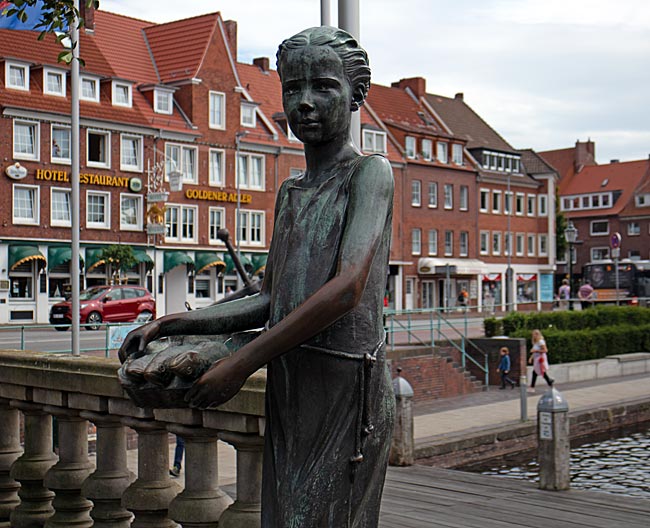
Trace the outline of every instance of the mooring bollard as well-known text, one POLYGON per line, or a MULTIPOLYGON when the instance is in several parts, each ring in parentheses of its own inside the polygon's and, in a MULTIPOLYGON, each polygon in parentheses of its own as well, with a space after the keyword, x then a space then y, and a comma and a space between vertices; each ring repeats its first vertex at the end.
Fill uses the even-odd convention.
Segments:
POLYGON ((553 387, 543 395, 538 404, 537 409, 538 452, 539 474, 540 479, 539 484, 540 489, 549 490, 565 490, 570 488, 570 454, 568 404, 560 392, 553 387))
POLYGON ((390 465, 399 466, 409 466, 414 464, 414 433, 412 401, 414 393, 412 387, 409 382, 400 375, 402 368, 397 368, 398 375, 393 381, 393 388, 396 399, 396 410, 395 423, 389 459, 390 465))
POLYGON ((527 375, 521 375, 519 380, 520 390, 520 421, 524 422, 528 421, 527 394, 527 375))

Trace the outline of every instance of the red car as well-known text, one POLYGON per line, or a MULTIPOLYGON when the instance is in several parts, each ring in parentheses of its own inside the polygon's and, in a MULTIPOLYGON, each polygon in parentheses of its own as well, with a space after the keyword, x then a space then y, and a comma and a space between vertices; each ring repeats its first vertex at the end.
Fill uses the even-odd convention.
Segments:
MULTIPOLYGON (((89 326, 85 327, 92 330, 98 330, 103 322, 131 322, 137 319, 146 320, 156 318, 155 300, 149 291, 143 287, 128 285, 115 285, 113 286, 98 286, 87 289, 81 292, 79 297, 80 303, 80 322, 89 326)), ((70 325, 72 321, 71 301, 67 300, 53 305, 50 312, 50 323, 54 325, 70 325)), ((56 326, 57 330, 66 331, 68 326, 56 326)))

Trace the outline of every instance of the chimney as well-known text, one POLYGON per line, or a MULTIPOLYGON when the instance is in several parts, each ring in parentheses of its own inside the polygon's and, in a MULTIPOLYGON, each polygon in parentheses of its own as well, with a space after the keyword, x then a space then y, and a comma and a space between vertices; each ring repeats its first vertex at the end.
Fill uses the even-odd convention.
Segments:
POLYGON ((85 1, 82 0, 79 5, 79 10, 80 16, 84 21, 84 25, 85 31, 90 33, 94 32, 95 26, 94 16, 95 10, 94 3, 89 7, 87 6, 85 1))
POLYGON ((402 89, 410 88, 416 97, 420 98, 426 96, 426 80, 422 77, 415 77, 411 78, 402 79, 397 82, 393 82, 391 86, 402 89))
POLYGON ((267 57, 259 57, 254 59, 253 60, 253 64, 259 68, 265 73, 269 71, 270 67, 270 59, 267 57))
POLYGON ((610 162, 612 164, 618 163, 621 161, 618 159, 611 159, 610 162))
POLYGON ((464 101, 464 93, 460 92, 458 93, 456 93, 454 99, 460 101, 464 101))
POLYGON ((234 60, 237 61, 237 22, 233 20, 224 21, 225 30, 228 41, 229 47, 234 60))
POLYGON ((577 172, 578 167, 588 166, 592 166, 597 164, 595 160, 595 145, 593 141, 589 140, 585 142, 576 141, 575 151, 574 149, 575 155, 574 164, 577 172))

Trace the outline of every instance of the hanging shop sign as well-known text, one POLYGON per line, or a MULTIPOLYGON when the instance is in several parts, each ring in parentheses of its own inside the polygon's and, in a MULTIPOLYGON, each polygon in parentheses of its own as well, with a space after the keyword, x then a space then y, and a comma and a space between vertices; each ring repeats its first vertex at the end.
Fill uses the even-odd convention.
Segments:
MULTIPOLYGON (((213 191, 201 189, 186 189, 185 194, 186 198, 191 199, 225 202, 237 203, 237 193, 232 193, 217 191, 213 191)), ((248 204, 252 203, 252 195, 248 194, 240 194, 240 204, 248 204)))
POLYGON ((15 162, 17 163, 8 166, 5 170, 7 176, 15 180, 20 180, 24 179, 27 175, 27 170, 25 167, 21 166, 19 162, 15 162))

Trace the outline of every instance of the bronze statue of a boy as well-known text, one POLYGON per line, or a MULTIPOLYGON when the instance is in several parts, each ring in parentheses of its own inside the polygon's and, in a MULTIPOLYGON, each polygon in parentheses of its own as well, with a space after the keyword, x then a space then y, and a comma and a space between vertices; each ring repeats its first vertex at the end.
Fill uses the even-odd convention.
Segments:
POLYGON ((292 131, 304 143, 307 171, 282 183, 276 203, 274 231, 262 289, 254 296, 194 311, 168 315, 130 332, 119 353, 122 360, 143 355, 149 342, 165 336, 232 333, 248 329, 266 327, 260 335, 229 356, 219 360, 196 381, 185 397, 191 407, 212 408, 233 397, 252 373, 267 364, 266 423, 262 502, 262 526, 266 528, 376 528, 393 424, 394 400, 386 364, 382 310, 390 243, 394 178, 388 161, 380 156, 362 156, 350 140, 350 117, 363 103, 371 82, 367 55, 350 34, 332 27, 310 28, 281 43, 277 56, 284 108, 292 131))

